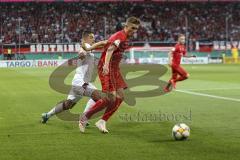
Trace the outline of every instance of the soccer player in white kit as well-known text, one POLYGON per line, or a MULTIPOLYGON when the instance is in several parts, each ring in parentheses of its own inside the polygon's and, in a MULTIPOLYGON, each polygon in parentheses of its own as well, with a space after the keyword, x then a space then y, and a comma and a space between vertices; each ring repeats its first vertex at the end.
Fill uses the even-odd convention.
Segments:
MULTIPOLYGON (((94 54, 91 52, 87 52, 81 48, 79 52, 79 59, 77 63, 78 67, 77 67, 75 75, 72 81, 72 87, 66 100, 61 101, 48 112, 46 113, 42 113, 42 123, 46 123, 49 119, 52 116, 62 112, 62 111, 71 109, 83 96, 92 97, 94 98, 94 101, 91 97, 87 103, 84 112, 88 111, 90 107, 94 105, 96 100, 100 99, 99 98, 97 94, 97 88, 91 83, 90 83, 92 76, 92 75, 94 68, 94 54)), ((104 41, 101 41, 97 43, 93 44, 94 42, 94 34, 90 32, 86 31, 84 31, 82 35, 82 45, 86 48, 101 48, 108 42, 104 41)))

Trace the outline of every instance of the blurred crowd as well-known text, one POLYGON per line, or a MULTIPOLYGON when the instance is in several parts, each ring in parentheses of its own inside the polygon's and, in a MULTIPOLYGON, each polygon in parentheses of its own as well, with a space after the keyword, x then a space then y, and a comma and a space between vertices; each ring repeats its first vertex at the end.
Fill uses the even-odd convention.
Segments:
POLYGON ((176 36, 180 33, 186 33, 191 40, 225 40, 226 36, 235 40, 240 40, 240 3, 149 3, 130 3, 126 2, 112 3, 99 3, 0 3, 1 33, 0 41, 3 43, 16 43, 20 42, 25 44, 32 43, 67 43, 80 41, 82 31, 87 29, 93 31, 96 35, 96 39, 104 39, 116 31, 121 29, 126 18, 130 16, 136 16, 140 18, 142 22, 141 27, 138 32, 133 38, 134 41, 161 41, 172 42, 176 40, 176 36))

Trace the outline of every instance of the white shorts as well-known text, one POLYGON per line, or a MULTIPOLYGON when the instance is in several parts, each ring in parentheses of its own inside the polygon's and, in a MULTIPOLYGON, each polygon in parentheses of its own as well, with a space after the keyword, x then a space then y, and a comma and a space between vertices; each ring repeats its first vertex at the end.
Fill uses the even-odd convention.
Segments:
POLYGON ((72 100, 76 103, 77 102, 84 96, 91 97, 91 96, 93 92, 93 91, 97 89, 92 83, 87 83, 89 84, 85 86, 87 87, 83 87, 83 86, 85 83, 83 79, 83 76, 79 75, 80 74, 75 74, 75 75, 72 81, 72 87, 67 98, 68 99, 72 100))

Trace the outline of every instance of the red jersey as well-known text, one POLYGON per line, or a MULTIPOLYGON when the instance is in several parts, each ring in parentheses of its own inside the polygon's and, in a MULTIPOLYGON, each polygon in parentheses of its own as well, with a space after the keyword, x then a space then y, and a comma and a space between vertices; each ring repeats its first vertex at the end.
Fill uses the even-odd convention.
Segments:
POLYGON ((123 29, 121 30, 112 35, 108 40, 108 42, 103 51, 99 62, 99 67, 103 66, 105 62, 105 58, 108 47, 113 44, 114 45, 118 48, 113 52, 111 59, 109 63, 109 66, 115 68, 119 68, 119 65, 121 60, 123 56, 123 53, 127 47, 127 36, 123 29))
POLYGON ((182 56, 185 56, 186 54, 186 50, 185 45, 178 43, 177 43, 173 49, 172 52, 173 55, 172 60, 172 64, 175 65, 180 65, 182 56))

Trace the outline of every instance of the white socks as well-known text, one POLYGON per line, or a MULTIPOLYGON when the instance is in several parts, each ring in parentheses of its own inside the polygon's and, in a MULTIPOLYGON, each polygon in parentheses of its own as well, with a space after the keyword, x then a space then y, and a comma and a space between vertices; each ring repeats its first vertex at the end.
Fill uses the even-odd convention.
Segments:
POLYGON ((47 116, 48 118, 63 111, 63 102, 62 102, 58 104, 47 113, 47 116))
MULTIPOLYGON (((47 117, 49 118, 56 114, 57 114, 63 111, 63 103, 62 102, 58 104, 47 113, 47 117)), ((86 105, 84 112, 85 114, 88 110, 89 112, 89 110, 96 102, 94 100, 90 99, 89 100, 86 105)))

